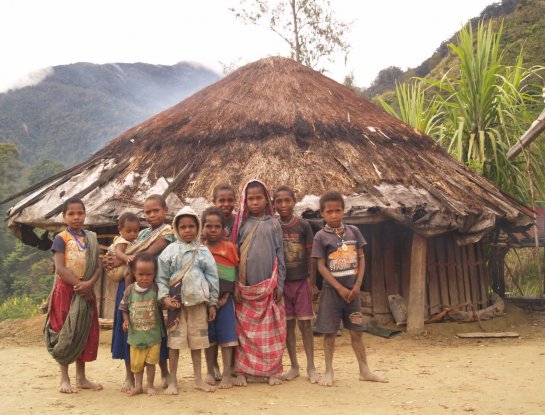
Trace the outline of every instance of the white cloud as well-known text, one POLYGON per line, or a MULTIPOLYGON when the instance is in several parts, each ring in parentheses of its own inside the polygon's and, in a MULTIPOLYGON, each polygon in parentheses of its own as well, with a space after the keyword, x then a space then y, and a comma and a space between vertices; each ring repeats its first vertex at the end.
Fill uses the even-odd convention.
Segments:
POLYGON ((50 75, 52 75, 54 71, 53 67, 48 67, 32 71, 27 73, 21 77, 12 81, 7 79, 0 84, 0 93, 23 88, 29 86, 37 85, 50 75))

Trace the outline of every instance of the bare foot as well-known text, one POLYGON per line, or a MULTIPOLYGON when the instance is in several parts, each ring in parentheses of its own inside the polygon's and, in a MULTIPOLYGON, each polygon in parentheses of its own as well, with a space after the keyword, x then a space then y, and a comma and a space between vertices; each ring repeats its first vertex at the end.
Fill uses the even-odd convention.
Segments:
POLYGON ((178 388, 177 384, 173 383, 171 384, 169 384, 165 391, 165 394, 168 395, 178 395, 178 388))
POLYGON ((133 396, 144 393, 142 387, 135 387, 126 393, 130 396, 133 396))
POLYGON ((236 377, 235 381, 232 383, 236 386, 247 386, 247 382, 245 376, 238 374, 236 377))
POLYGON ((311 384, 315 384, 319 382, 321 378, 321 377, 317 372, 315 368, 311 369, 307 369, 307 374, 309 381, 311 384))
POLYGON ((83 389, 87 389, 96 391, 104 389, 103 388, 103 387, 100 383, 93 382, 85 378, 86 379, 78 380, 77 383, 77 387, 83 389))
POLYGON ((155 388, 151 387, 148 387, 147 392, 148 396, 154 396, 158 395, 158 393, 155 388))
POLYGON ((218 387, 221 389, 228 389, 233 387, 233 383, 230 376, 228 377, 223 377, 218 387))
POLYGON ((215 391, 215 387, 210 385, 205 382, 201 380, 199 381, 195 381, 194 388, 200 390, 207 392, 213 392, 215 391))
POLYGON ((207 374, 204 380, 204 382, 212 386, 216 386, 215 385, 216 380, 215 375, 209 374, 207 374))
POLYGON ((222 379, 222 375, 220 370, 218 366, 214 366, 214 379, 218 381, 222 379))
POLYGON ((124 392, 128 392, 134 388, 134 381, 127 378, 121 388, 121 391, 124 392))
POLYGON ((164 390, 165 389, 169 386, 169 376, 167 375, 168 376, 162 377, 161 383, 162 381, 161 386, 164 390))
POLYGON ((320 386, 332 386, 333 384, 333 378, 334 380, 333 372, 327 372, 323 374, 318 382, 320 386))
POLYGON ((283 382, 281 375, 273 375, 268 378, 268 382, 270 386, 273 386, 282 384, 283 382))
POLYGON ((281 379, 284 380, 290 381, 300 376, 300 373, 299 368, 296 368, 292 367, 289 371, 284 373, 281 375, 281 379))
POLYGON ((59 389, 59 392, 64 393, 69 393, 67 394, 73 393, 77 393, 78 391, 78 389, 71 386, 70 381, 61 381, 59 389))
POLYGON ((364 372, 360 373, 359 380, 362 381, 368 381, 375 382, 386 383, 390 382, 386 379, 380 377, 369 371, 368 372, 364 372))

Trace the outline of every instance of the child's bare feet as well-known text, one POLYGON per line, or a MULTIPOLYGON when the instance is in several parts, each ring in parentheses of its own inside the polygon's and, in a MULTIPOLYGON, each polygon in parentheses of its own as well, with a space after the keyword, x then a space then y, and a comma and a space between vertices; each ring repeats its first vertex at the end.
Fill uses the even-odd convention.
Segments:
POLYGON ((194 388, 200 390, 207 392, 214 392, 216 388, 213 386, 205 382, 201 380, 195 380, 194 388))
POLYGON ((168 386, 165 391, 165 394, 168 395, 178 395, 178 387, 177 382, 169 382, 168 386))
POLYGON ((148 396, 154 396, 158 395, 158 393, 155 388, 151 387, 149 387, 148 386, 147 391, 148 396))
POLYGON ((101 384, 94 382, 91 381, 86 378, 84 378, 80 380, 77 380, 77 387, 81 389, 87 389, 96 391, 101 390, 104 388, 101 384))
POLYGON ((319 382, 321 378, 321 377, 317 372, 315 368, 311 369, 307 369, 307 374, 309 381, 311 384, 315 384, 319 382))
POLYGON ((332 386, 334 377, 333 372, 328 372, 326 371, 321 377, 318 383, 322 386, 332 386))
POLYGON ((230 376, 227 377, 223 377, 218 387, 221 389, 228 389, 233 387, 233 383, 230 376))
POLYGON ((220 370, 219 367, 220 366, 215 365, 214 368, 214 377, 216 381, 218 381, 222 379, 222 375, 220 370))
POLYGON ((121 391, 124 392, 128 392, 134 388, 134 379, 131 379, 127 378, 121 388, 121 391))
POLYGON ((77 393, 78 391, 78 389, 72 386, 69 380, 67 381, 63 381, 65 380, 61 381, 59 389, 59 392, 64 393, 77 393))
POLYGON ((387 379, 379 377, 370 371, 362 371, 364 372, 360 372, 359 379, 361 381, 368 381, 375 382, 386 383, 390 382, 387 379))
POLYGON ((164 389, 166 389, 169 385, 169 376, 167 375, 166 377, 162 377, 161 383, 161 387, 164 389))
POLYGON ((232 383, 236 386, 247 386, 247 381, 244 375, 238 374, 237 374, 234 382, 232 383))
POLYGON ((268 378, 268 382, 270 386, 273 386, 282 384, 283 382, 281 375, 273 375, 268 378))
POLYGON ((281 377, 282 380, 290 381, 300 376, 300 373, 299 368, 297 368, 291 367, 289 371, 282 374, 281 377))
POLYGON ((206 374, 204 382, 212 386, 215 386, 216 380, 215 373, 214 375, 210 374, 206 374))
POLYGON ((132 396, 133 396, 144 393, 143 392, 143 390, 141 386, 137 387, 135 387, 128 391, 127 390, 127 395, 132 396))

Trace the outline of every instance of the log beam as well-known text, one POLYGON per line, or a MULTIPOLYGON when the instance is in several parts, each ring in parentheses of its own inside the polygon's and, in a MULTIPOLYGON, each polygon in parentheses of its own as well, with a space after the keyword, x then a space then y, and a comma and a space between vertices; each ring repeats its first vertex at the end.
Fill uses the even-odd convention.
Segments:
POLYGON ((408 309, 407 332, 411 334, 419 334, 424 330, 426 295, 426 268, 427 246, 427 240, 418 234, 413 232, 411 248, 410 277, 410 281, 408 309))

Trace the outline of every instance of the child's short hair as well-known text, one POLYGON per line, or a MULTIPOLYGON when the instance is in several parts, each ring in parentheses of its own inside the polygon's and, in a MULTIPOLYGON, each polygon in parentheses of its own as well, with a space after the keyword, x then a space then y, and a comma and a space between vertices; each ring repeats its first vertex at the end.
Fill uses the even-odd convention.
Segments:
POLYGON ((279 192, 287 192, 293 200, 296 200, 295 194, 294 190, 290 187, 286 185, 279 185, 275 190, 273 194, 273 200, 276 200, 277 197, 279 192))
POLYGON ((220 219, 220 223, 221 221, 222 228, 225 227, 225 216, 224 212, 220 209, 214 206, 210 206, 212 207, 209 207, 203 212, 201 220, 203 225, 204 226, 209 216, 218 216, 220 219))
POLYGON ((189 214, 186 214, 176 217, 175 222, 176 229, 178 227, 180 220, 184 217, 189 217, 193 219, 198 229, 199 227, 199 223, 197 217, 193 215, 189 214))
POLYGON ((332 191, 328 191, 321 196, 319 201, 320 209, 321 210, 323 210, 326 202, 340 202, 343 209, 345 208, 345 204, 343 196, 338 192, 332 191))
POLYGON ((68 211, 69 205, 74 204, 80 204, 82 207, 84 212, 86 211, 85 206, 81 198, 77 197, 70 197, 63 202, 62 207, 62 212, 64 215, 68 211))
POLYGON ((163 207, 161 208, 167 209, 167 205, 166 201, 164 197, 158 194, 152 194, 147 197, 144 202, 145 203, 149 201, 156 201, 163 207))
POLYGON ((234 197, 236 194, 234 187, 227 183, 221 183, 214 187, 212 197, 212 201, 215 201, 217 197, 219 192, 224 191, 231 191, 234 197))
POLYGON ((132 223, 140 223, 140 221, 137 215, 131 212, 124 212, 119 216, 118 221, 118 228, 120 229, 124 228, 125 224, 129 222, 132 223))
POLYGON ((154 271, 157 272, 157 263, 154 255, 151 254, 146 252, 141 252, 137 254, 136 255, 133 260, 129 262, 129 268, 130 270, 133 275, 136 269, 136 264, 139 262, 149 262, 154 264, 154 271))

